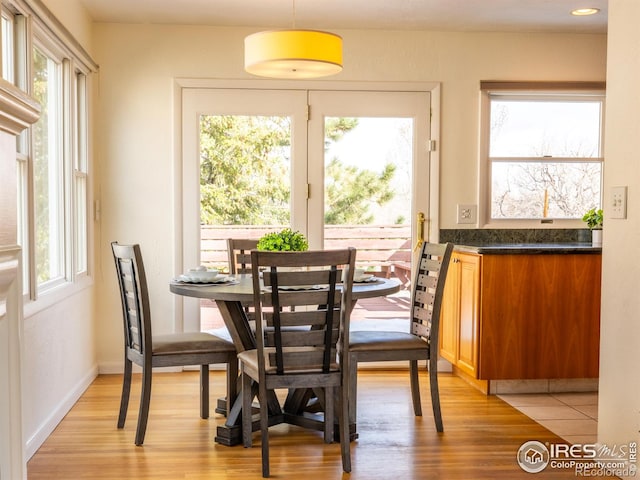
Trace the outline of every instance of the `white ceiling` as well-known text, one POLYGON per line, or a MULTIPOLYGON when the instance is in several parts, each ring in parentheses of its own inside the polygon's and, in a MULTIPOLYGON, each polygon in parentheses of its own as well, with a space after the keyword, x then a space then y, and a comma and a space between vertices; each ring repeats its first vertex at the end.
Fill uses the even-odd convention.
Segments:
MULTIPOLYGON (((607 0, 295 0, 295 28, 333 29, 373 29, 416 30, 560 32, 583 33, 606 33, 607 23, 607 0), (581 7, 595 7, 601 10, 599 14, 587 17, 577 17, 570 15, 570 10, 581 7)), ((293 0, 81 0, 94 20, 98 22, 175 24, 224 26, 246 26, 262 28, 289 28, 293 26, 293 0)))

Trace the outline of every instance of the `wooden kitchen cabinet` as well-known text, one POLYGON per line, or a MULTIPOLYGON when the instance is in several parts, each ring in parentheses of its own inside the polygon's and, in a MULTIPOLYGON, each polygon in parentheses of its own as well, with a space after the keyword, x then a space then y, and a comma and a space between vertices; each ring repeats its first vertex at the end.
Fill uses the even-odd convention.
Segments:
POLYGON ((453 252, 448 271, 441 313, 441 356, 449 361, 459 369, 473 377, 477 377, 478 353, 480 264, 481 257, 478 255, 453 252))
POLYGON ((463 252, 454 252, 447 279, 442 307, 440 345, 441 356, 453 364, 455 371, 481 381, 519 379, 598 378, 599 357, 601 254, 475 254, 463 252))

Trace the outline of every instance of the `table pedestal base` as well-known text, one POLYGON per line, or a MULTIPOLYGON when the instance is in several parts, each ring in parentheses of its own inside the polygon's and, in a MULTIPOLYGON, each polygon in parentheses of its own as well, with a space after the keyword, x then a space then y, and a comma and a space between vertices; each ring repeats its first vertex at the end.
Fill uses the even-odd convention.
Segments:
MULTIPOLYGON (((290 393, 285 404, 285 411, 281 412, 277 403, 270 408, 269 427, 282 423, 287 423, 321 431, 323 431, 322 416, 317 399, 312 398, 309 391, 298 390, 290 393), (287 413, 287 407, 293 407, 294 413, 287 413), (296 407, 296 402, 302 402, 296 407), (304 408, 299 406, 304 404, 304 408), (277 404, 278 408, 274 408, 277 404)), ((227 416, 227 420, 225 424, 217 427, 216 434, 214 441, 219 444, 227 446, 235 446, 243 443, 242 436, 241 413, 241 398, 237 397, 229 413, 227 410, 227 403, 225 398, 218 398, 215 412, 227 416)), ((260 431, 260 427, 259 410, 255 408, 252 423, 252 432, 260 431)), ((355 441, 358 437, 356 423, 349 423, 350 441, 355 441)), ((337 422, 334 426, 334 440, 340 442, 339 427, 337 422)), ((277 402, 274 392, 270 392, 271 400, 277 402)))
MULTIPOLYGON (((216 435, 213 440, 220 445, 230 446, 241 445, 242 443, 242 425, 227 426, 229 425, 217 426, 216 435)), ((358 436, 356 424, 349 424, 350 437, 350 441, 357 440, 358 436)), ((269 421, 270 426, 277 424, 282 423, 282 419, 274 418, 269 421)), ((260 431, 259 421, 254 421, 252 427, 252 431, 260 431)), ((334 440, 339 442, 340 440, 337 425, 334 431, 334 440)))
MULTIPOLYGON (((236 425, 230 426, 225 424, 217 427, 216 434, 214 441, 219 444, 227 446, 233 446, 243 444, 242 433, 242 425, 236 425)), ((269 426, 277 425, 284 422, 284 415, 274 415, 269 417, 269 426)), ((255 432, 260 430, 260 423, 258 418, 252 422, 252 431, 255 432)))
POLYGON ((224 425, 217 427, 216 436, 214 437, 214 441, 219 444, 227 446, 233 446, 237 445, 242 444, 242 428, 240 425, 234 426, 228 426, 224 425))

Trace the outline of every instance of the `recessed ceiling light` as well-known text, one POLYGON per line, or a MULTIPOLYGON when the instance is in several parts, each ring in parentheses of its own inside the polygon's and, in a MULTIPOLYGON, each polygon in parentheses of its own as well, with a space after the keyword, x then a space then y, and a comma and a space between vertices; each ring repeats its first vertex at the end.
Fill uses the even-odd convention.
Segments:
POLYGON ((581 8, 571 11, 571 15, 578 16, 586 16, 595 14, 599 12, 599 8, 581 8))

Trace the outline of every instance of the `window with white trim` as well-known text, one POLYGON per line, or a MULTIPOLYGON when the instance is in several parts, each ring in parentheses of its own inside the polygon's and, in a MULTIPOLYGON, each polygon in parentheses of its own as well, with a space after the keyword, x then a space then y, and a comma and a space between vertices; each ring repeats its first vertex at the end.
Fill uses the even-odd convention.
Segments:
POLYGON ((567 85, 565 89, 556 84, 554 90, 543 84, 500 84, 494 82, 490 85, 483 85, 483 142, 486 203, 485 217, 489 223, 508 221, 550 223, 554 221, 579 220, 588 209, 601 206, 602 189, 605 88, 595 90, 593 85, 567 85))
POLYGON ((89 224, 90 181, 88 137, 89 125, 89 75, 98 68, 86 53, 61 25, 51 21, 51 16, 42 3, 29 0, 13 0, 2 3, 2 77, 28 93, 41 104, 41 115, 37 122, 21 133, 17 141, 17 174, 18 242, 23 250, 23 284, 25 297, 34 300, 53 288, 76 283, 89 273, 89 224))

